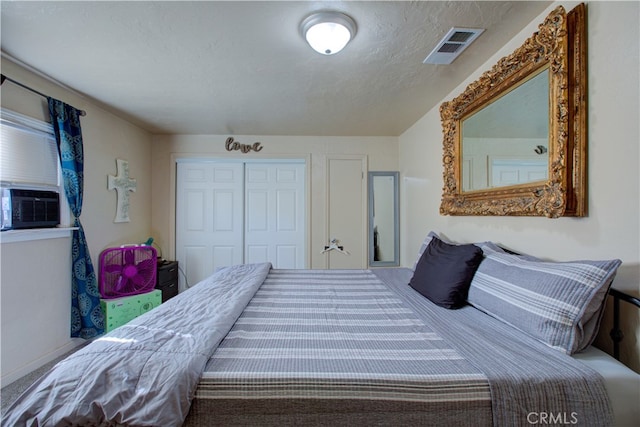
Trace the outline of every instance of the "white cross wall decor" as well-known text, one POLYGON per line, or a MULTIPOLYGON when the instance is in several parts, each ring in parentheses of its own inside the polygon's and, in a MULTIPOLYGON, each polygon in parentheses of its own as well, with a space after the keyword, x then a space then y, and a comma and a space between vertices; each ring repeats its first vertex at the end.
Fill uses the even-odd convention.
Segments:
POLYGON ((136 190, 137 184, 135 179, 129 178, 129 168, 128 161, 120 159, 116 159, 117 167, 117 176, 108 175, 108 190, 116 190, 117 198, 116 215, 114 221, 115 223, 124 222, 129 222, 129 192, 135 192, 136 190))

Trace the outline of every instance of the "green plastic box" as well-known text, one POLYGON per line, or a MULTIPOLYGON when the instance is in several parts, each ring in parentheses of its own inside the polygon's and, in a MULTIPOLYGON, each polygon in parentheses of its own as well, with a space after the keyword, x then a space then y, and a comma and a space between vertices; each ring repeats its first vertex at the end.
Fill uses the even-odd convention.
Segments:
POLYGON ((101 299, 101 304, 105 317, 105 332, 109 332, 116 328, 145 313, 160 305, 162 301, 162 291, 157 289, 147 293, 112 299, 101 299))

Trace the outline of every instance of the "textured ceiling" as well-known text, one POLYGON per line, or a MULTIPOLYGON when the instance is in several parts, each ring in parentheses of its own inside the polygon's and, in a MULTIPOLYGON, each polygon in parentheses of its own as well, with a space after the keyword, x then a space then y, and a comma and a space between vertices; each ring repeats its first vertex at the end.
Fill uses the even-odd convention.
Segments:
POLYGON ((153 133, 346 136, 397 136, 406 130, 550 4, 546 1, 446 1, 389 2, 245 1, 64 2, 1 1, 1 45, 2 53, 47 75, 153 133), (329 9, 346 12, 358 23, 356 38, 340 53, 325 57, 313 51, 299 35, 299 24, 310 12, 329 9), (487 29, 452 65, 426 65, 421 62, 453 26, 487 29))

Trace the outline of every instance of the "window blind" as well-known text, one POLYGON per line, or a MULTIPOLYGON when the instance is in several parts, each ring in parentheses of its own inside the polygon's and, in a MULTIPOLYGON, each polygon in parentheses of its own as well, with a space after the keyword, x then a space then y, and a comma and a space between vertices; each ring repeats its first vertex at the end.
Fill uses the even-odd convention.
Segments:
POLYGON ((0 179, 3 185, 30 186, 58 187, 58 159, 57 148, 51 124, 30 118, 26 116, 7 110, 2 110, 0 117, 0 179))

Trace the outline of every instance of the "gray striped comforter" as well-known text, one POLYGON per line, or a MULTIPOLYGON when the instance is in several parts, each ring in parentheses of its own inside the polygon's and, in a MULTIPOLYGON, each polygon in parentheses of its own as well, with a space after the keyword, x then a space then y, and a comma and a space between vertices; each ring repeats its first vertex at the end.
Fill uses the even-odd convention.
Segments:
POLYGON ((526 425, 552 413, 555 420, 579 421, 578 425, 607 425, 610 421, 610 412, 601 378, 560 353, 520 337, 476 309, 446 310, 431 304, 407 286, 411 271, 406 268, 370 271, 272 270, 265 281, 207 364, 198 386, 186 425, 303 425, 376 425, 407 423, 426 425, 526 425))
POLYGON ((175 427, 182 425, 187 414, 201 373, 210 357, 268 274, 272 264, 252 264, 225 268, 169 301, 99 338, 54 366, 22 394, 5 413, 2 422, 2 427, 121 426, 140 426, 175 427))

